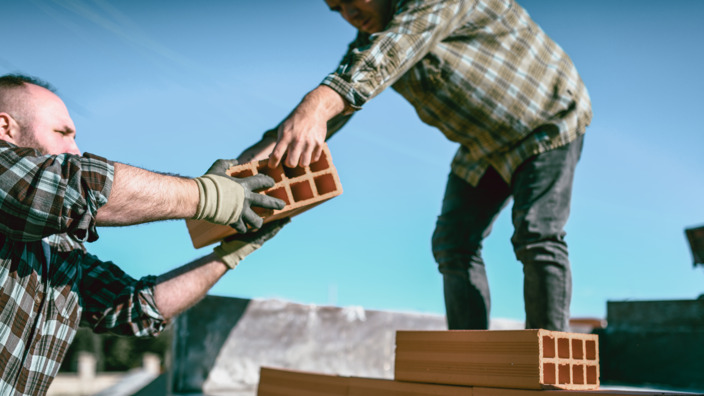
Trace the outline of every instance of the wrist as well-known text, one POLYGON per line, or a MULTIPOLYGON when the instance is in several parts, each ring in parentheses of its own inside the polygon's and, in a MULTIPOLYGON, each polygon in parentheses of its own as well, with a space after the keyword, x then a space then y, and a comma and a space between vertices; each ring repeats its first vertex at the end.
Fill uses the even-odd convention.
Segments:
POLYGON ((193 219, 210 221, 217 224, 226 225, 234 223, 239 219, 244 207, 244 198, 245 194, 244 189, 241 185, 225 177, 221 176, 207 174, 194 179, 198 187, 199 199, 196 211, 193 219))
POLYGON ((347 104, 343 97, 331 88, 325 85, 320 85, 306 95, 301 104, 302 110, 309 111, 313 114, 317 114, 324 118, 325 123, 326 122, 344 111, 347 104))

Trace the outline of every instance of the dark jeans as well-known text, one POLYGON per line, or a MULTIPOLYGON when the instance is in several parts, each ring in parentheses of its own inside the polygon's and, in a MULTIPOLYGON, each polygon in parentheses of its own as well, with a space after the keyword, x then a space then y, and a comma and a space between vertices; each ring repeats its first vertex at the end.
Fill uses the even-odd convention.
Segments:
POLYGON ((514 233, 511 239, 517 259, 523 263, 526 328, 539 328, 562 331, 568 330, 569 311, 572 283, 564 227, 569 216, 574 171, 582 150, 583 136, 568 145, 532 157, 521 164, 515 172, 509 186, 491 166, 475 188, 452 173, 449 177, 441 211, 432 240, 433 253, 443 277, 447 319, 449 329, 487 329, 489 324, 490 294, 484 263, 481 256, 482 241, 489 235, 494 221, 512 196, 514 201, 512 213, 514 233))

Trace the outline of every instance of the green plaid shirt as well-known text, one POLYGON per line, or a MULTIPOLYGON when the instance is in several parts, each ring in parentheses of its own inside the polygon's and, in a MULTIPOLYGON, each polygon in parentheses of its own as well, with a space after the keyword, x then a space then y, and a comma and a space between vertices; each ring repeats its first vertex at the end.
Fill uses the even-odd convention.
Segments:
POLYGON ((567 144, 583 134, 592 117, 589 95, 570 58, 531 19, 525 10, 512 0, 397 0, 392 19, 384 31, 371 35, 360 32, 349 48, 337 70, 324 79, 322 84, 329 86, 347 100, 353 109, 358 109, 390 85, 412 104, 423 121, 438 128, 451 140, 461 144, 452 163, 452 172, 475 186, 488 167, 493 166, 507 182, 520 164, 533 155, 567 144))
POLYGON ((156 307, 153 296, 154 276, 136 280, 128 276, 115 265, 88 254, 80 240, 96 240, 95 215, 99 207, 106 203, 111 189, 114 170, 112 163, 93 154, 77 155, 40 156, 35 150, 18 147, 0 140, 0 395, 29 395, 45 394, 61 363, 79 325, 92 327, 94 331, 139 336, 154 335, 163 329, 165 322, 156 307))

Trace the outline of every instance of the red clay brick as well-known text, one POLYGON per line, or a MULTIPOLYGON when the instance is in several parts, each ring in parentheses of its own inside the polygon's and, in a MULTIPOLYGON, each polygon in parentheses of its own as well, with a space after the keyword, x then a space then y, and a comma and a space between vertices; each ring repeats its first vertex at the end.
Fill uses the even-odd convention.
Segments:
POLYGON ((588 390, 599 389, 598 335, 558 332, 543 330, 518 330, 486 331, 469 330, 465 331, 397 331, 396 346, 395 380, 470 386, 527 389, 555 389, 588 390))
MULTIPOLYGON (((310 209, 319 204, 341 194, 342 189, 336 169, 333 164, 329 149, 325 143, 320 160, 306 167, 288 168, 281 165, 272 169, 267 166, 268 160, 255 161, 230 168, 227 173, 235 177, 245 177, 255 175, 260 173, 268 175, 273 178, 276 184, 272 187, 260 192, 284 200, 287 205, 281 210, 266 210, 254 207, 254 211, 264 219, 264 223, 287 217, 291 217, 310 209)), ((238 232, 229 226, 222 226, 199 220, 186 220, 187 227, 193 244, 196 249, 219 241, 238 232)))
POLYGON ((260 379, 257 391, 257 396, 347 396, 349 391, 348 377, 303 372, 299 371, 261 367, 260 372, 260 379))

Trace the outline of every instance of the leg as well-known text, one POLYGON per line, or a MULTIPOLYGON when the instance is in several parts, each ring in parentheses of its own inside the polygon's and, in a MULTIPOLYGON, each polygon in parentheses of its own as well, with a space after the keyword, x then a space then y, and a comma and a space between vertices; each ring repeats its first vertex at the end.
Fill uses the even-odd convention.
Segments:
POLYGON ((514 173, 511 187, 514 199, 513 220, 515 230, 512 240, 517 259, 523 263, 524 273, 524 293, 526 317, 526 328, 542 328, 550 330, 567 331, 568 327, 572 283, 570 266, 564 228, 569 216, 574 171, 581 152, 583 139, 581 137, 569 145, 537 155, 523 163, 514 173))
POLYGON ((449 177, 441 211, 432 240, 434 257, 443 276, 444 292, 448 325, 449 329, 487 329, 489 325, 490 302, 489 287, 481 254, 482 241, 490 232, 492 224, 500 211, 505 206, 509 196, 509 187, 491 167, 483 177, 477 187, 473 187, 463 180, 451 173, 449 177))

